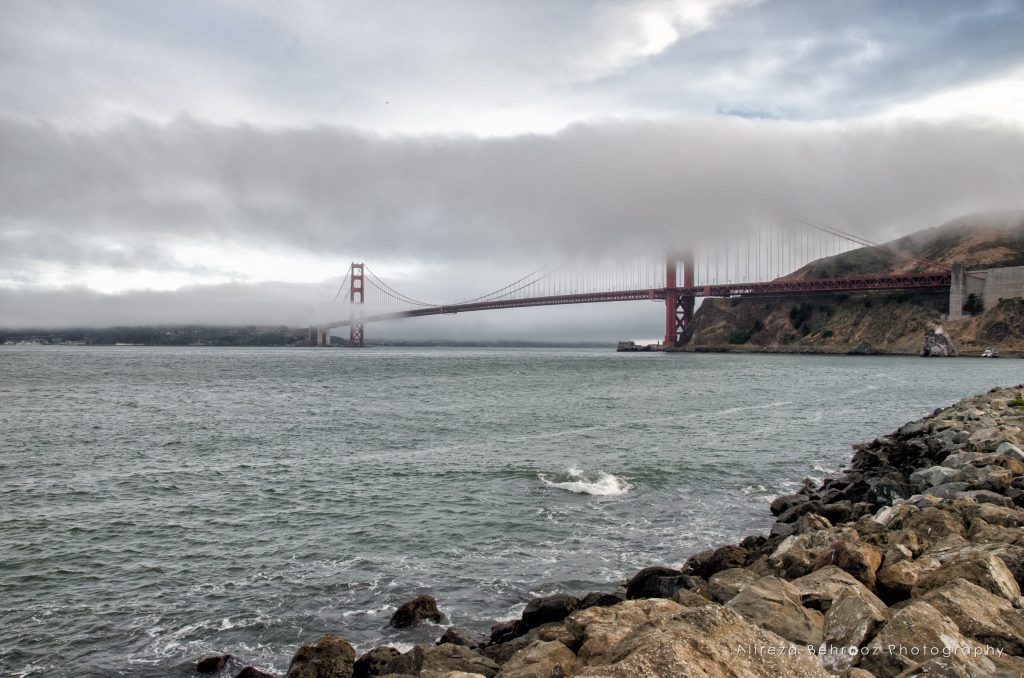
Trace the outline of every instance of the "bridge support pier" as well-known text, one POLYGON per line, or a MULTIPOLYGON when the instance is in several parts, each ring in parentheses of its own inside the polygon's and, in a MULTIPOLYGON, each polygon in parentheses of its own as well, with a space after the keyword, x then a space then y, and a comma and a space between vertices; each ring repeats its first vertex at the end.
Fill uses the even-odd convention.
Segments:
POLYGON ((325 328, 318 328, 316 330, 316 340, 315 345, 318 347, 327 347, 331 346, 330 330, 325 328))
POLYGON ((666 262, 665 302, 666 306, 666 331, 663 347, 678 347, 684 344, 684 331, 693 319, 695 303, 695 296, 692 291, 694 284, 694 259, 692 251, 677 255, 669 255, 666 262), (683 267, 683 284, 681 289, 678 285, 677 275, 679 262, 683 267))
POLYGON ((364 264, 352 262, 350 273, 350 300, 354 310, 356 304, 360 305, 358 318, 353 314, 350 318, 350 332, 349 347, 364 347, 364 330, 362 306, 365 302, 365 271, 364 264))

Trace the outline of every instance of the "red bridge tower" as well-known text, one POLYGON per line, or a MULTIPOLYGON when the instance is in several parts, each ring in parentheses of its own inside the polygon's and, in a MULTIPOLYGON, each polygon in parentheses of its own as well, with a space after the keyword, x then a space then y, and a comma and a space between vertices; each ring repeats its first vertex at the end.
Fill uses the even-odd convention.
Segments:
POLYGON ((683 345, 683 336, 685 329, 693 319, 695 300, 693 292, 694 282, 694 257, 691 251, 680 254, 668 255, 666 262, 665 300, 666 310, 666 332, 663 344, 666 347, 677 347, 683 345), (677 273, 680 262, 683 269, 683 289, 687 290, 686 294, 680 289, 677 283, 677 273))

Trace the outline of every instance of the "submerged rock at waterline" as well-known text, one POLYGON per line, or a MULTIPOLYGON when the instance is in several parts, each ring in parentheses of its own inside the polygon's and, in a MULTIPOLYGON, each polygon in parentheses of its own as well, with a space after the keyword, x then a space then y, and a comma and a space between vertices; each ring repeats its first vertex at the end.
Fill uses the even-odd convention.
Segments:
POLYGON ((232 659, 232 655, 227 654, 206 657, 196 662, 195 671, 201 674, 212 674, 217 672, 226 667, 228 662, 232 659))
POLYGON ((434 598, 428 595, 420 595, 400 605, 391 618, 389 625, 396 628, 409 627, 424 621, 440 622, 443 617, 434 598))

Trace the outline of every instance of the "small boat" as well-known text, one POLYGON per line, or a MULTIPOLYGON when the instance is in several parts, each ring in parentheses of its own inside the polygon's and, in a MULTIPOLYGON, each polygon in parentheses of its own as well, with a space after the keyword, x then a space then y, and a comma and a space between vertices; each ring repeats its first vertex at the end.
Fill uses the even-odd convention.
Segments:
POLYGON ((994 347, 988 347, 982 352, 980 357, 987 358, 998 358, 999 354, 998 350, 994 347))

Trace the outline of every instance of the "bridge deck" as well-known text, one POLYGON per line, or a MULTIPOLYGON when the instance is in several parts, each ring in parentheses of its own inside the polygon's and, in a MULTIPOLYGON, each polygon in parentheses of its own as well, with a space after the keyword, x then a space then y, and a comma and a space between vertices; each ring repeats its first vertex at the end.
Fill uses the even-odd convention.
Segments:
MULTIPOLYGON (((679 297, 720 297, 781 296, 845 292, 948 288, 952 277, 949 271, 927 273, 795 280, 782 279, 773 281, 669 288, 657 288, 544 296, 425 307, 407 311, 370 315, 355 320, 360 324, 405 318, 499 309, 574 304, 645 300, 664 300, 669 292, 673 292, 679 297)), ((328 329, 352 325, 353 319, 332 322, 320 327, 328 329)))

